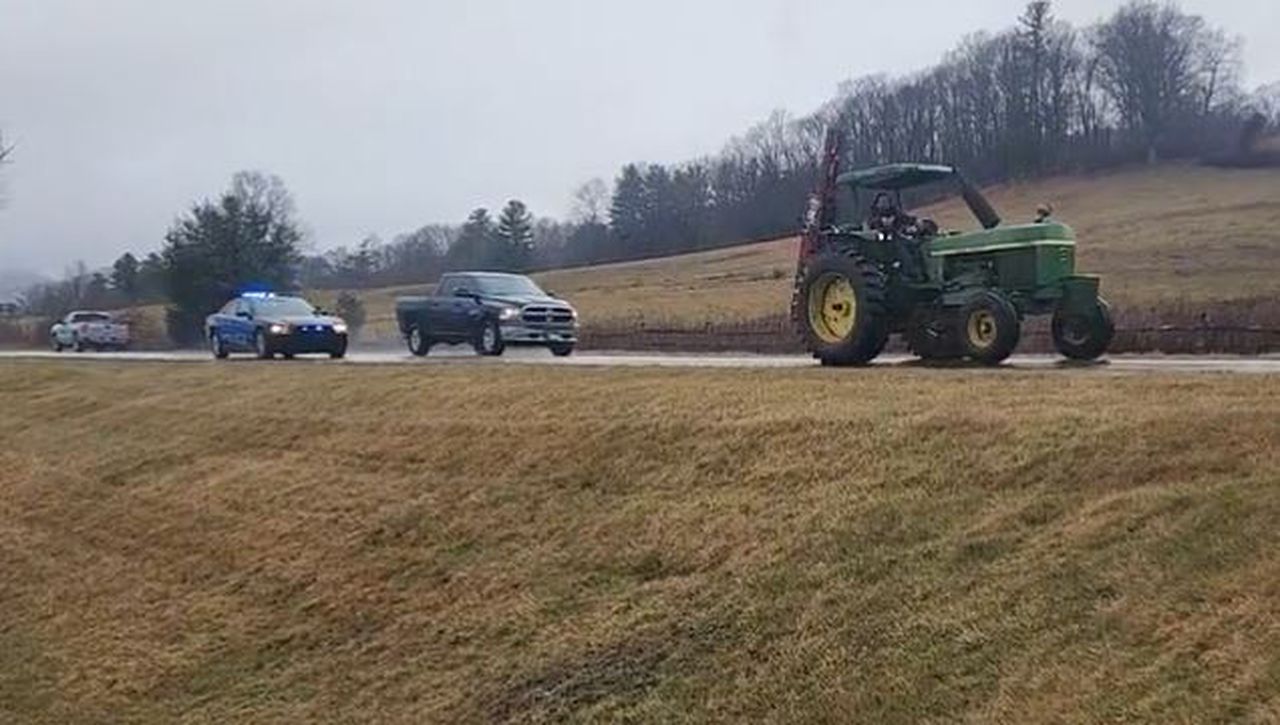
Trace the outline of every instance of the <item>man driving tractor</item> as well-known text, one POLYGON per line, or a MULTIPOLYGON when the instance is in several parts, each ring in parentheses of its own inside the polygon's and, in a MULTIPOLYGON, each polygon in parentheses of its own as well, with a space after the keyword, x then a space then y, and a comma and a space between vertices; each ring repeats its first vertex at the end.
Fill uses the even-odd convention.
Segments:
POLYGON ((917 279, 923 277, 920 243, 923 239, 936 235, 937 229, 936 224, 929 220, 920 220, 902 210, 896 198, 888 193, 882 192, 876 195, 872 203, 867 226, 869 230, 879 232, 886 240, 895 245, 895 250, 903 272, 908 278, 917 279))
POLYGON ((868 223, 868 228, 873 231, 878 231, 890 236, 905 236, 907 232, 915 226, 917 222, 916 218, 902 211, 894 197, 887 193, 881 192, 876 195, 871 206, 871 214, 868 223))

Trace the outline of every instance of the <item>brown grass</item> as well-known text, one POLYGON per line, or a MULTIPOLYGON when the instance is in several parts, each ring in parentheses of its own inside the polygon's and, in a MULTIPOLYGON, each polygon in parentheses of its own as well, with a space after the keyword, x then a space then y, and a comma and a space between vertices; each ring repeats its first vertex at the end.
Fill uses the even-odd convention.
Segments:
POLYGON ((648 720, 653 721, 905 721, 1272 720, 1280 713, 1280 389, 1270 377, 1147 377, 935 371, 624 371, 465 365, 410 369, 296 364, 87 365, 10 362, 0 372, 0 722, 648 720))

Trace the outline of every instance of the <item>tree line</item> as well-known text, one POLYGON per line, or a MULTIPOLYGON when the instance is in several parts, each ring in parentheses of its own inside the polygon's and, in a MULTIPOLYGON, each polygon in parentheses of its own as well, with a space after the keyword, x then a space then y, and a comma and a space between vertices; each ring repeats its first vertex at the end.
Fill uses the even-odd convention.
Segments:
POLYGON ((537 269, 636 259, 704 249, 793 231, 815 179, 826 129, 833 125, 845 134, 845 164, 851 167, 905 160, 956 164, 977 182, 987 183, 1169 159, 1201 157, 1230 149, 1252 116, 1259 115, 1272 130, 1280 121, 1280 85, 1246 94, 1241 86, 1241 42, 1173 3, 1131 0, 1107 19, 1083 29, 1055 17, 1049 0, 1035 0, 1004 32, 971 34, 932 68, 900 78, 877 74, 843 83, 834 99, 807 116, 794 118, 779 110, 727 144, 718 154, 675 164, 633 163, 622 166, 611 185, 595 179, 576 191, 574 211, 566 221, 534 220, 531 249, 517 256, 475 254, 490 231, 489 211, 478 208, 461 227, 431 226, 384 244, 374 239, 355 251, 336 250, 311 267, 313 285, 390 284, 429 278, 458 265, 537 269))
POLYGON ((385 242, 375 236, 320 254, 304 254, 292 203, 278 178, 240 173, 219 199, 197 204, 168 231, 162 251, 140 256, 124 254, 106 271, 71 270, 65 281, 30 291, 27 302, 34 312, 55 315, 73 306, 109 307, 168 300, 173 337, 185 341, 200 318, 247 281, 287 288, 354 289, 432 281, 446 270, 475 268, 523 271, 651 257, 709 248, 794 231, 815 177, 826 128, 834 126, 845 135, 845 164, 850 167, 904 160, 958 164, 977 182, 991 182, 1164 159, 1203 156, 1227 147, 1251 121, 1273 130, 1280 119, 1280 85, 1246 95, 1241 86, 1240 43, 1199 17, 1151 0, 1132 0, 1097 25, 1080 29, 1055 17, 1049 0, 1035 0, 1006 31, 970 35, 935 66, 904 77, 870 76, 843 83, 835 97, 811 114, 796 119, 780 110, 729 142, 718 154, 675 164, 633 163, 622 166, 611 184, 595 178, 578 188, 567 220, 536 217, 521 200, 509 200, 497 213, 478 207, 460 225, 430 224, 385 242))

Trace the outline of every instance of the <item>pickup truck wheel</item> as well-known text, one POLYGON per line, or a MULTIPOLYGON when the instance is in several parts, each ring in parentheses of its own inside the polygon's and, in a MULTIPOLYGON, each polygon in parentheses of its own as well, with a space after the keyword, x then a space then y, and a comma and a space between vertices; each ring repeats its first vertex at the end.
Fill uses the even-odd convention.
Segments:
POLYGON ((59 353, 63 351, 64 347, 58 340, 56 337, 51 337, 51 346, 54 352, 59 353))
POLYGON ((86 352, 86 344, 77 336, 73 337, 73 348, 77 353, 86 352))
POLYGON ((209 340, 210 350, 214 358, 219 360, 228 358, 228 352, 223 344, 220 336, 216 329, 209 330, 209 340))
POLYGON ((415 325, 410 330, 408 336, 408 346, 411 353, 415 356, 422 357, 428 354, 432 343, 419 326, 415 325))
POLYGON ((570 344, 562 344, 558 345, 551 345, 549 349, 554 356, 559 357, 566 357, 571 355, 574 350, 574 345, 570 344))
POLYGON ((474 345, 477 354, 484 356, 501 356, 505 349, 505 345, 502 340, 500 329, 496 321, 490 320, 485 322, 477 335, 474 345))
POLYGON ((254 344, 255 353, 259 359, 270 359, 274 356, 268 345, 266 337, 262 330, 259 330, 255 333, 254 344))

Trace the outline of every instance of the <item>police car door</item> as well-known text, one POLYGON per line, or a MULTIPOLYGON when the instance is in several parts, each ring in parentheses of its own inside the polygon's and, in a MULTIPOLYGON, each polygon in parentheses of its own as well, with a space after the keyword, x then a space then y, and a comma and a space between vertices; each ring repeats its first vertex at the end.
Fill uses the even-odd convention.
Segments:
POLYGON ((250 349, 253 344, 256 326, 253 320, 254 310, 251 301, 242 298, 237 300, 231 324, 233 335, 234 344, 242 350, 250 349))

